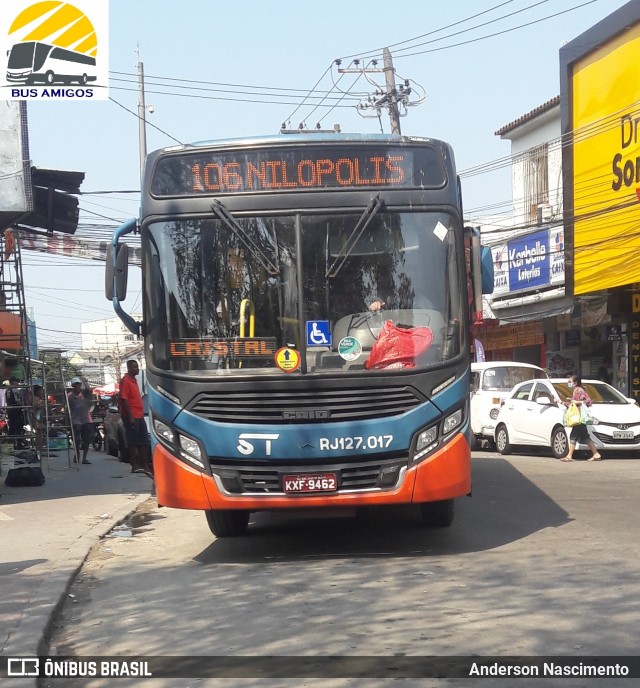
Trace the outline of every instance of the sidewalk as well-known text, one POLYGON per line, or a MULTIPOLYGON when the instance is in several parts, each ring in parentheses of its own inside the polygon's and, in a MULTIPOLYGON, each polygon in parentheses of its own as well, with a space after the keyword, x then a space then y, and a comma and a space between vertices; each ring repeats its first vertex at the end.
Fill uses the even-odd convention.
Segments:
POLYGON ((153 481, 143 474, 131 474, 129 464, 123 463, 101 451, 90 450, 88 458, 92 465, 68 468, 67 450, 53 452, 49 463, 42 460, 46 481, 42 487, 9 488, 4 485, 4 475, 0 480, 0 614, 0 655, 25 657, 37 655, 42 640, 60 601, 66 593, 69 583, 83 563, 91 547, 105 534, 151 495, 153 481))

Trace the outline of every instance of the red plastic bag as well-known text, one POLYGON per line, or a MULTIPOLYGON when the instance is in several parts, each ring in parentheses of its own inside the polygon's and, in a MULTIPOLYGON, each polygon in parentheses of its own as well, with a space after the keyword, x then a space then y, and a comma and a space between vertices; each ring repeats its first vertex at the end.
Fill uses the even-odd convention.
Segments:
POLYGON ((369 357, 365 363, 365 369, 411 368, 415 367, 415 358, 428 350, 433 340, 433 334, 431 329, 427 327, 416 327, 406 328, 398 327, 390 321, 386 321, 383 326, 379 337, 373 346, 369 357))

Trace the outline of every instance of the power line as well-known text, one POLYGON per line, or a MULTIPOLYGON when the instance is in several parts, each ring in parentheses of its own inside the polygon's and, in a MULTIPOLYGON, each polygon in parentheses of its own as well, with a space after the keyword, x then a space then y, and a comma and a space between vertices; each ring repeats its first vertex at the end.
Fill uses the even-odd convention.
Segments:
POLYGON ((589 0, 587 1, 568 9, 507 29, 489 34, 480 37, 425 50, 414 52, 406 52, 397 55, 398 59, 406 57, 425 54, 449 49, 482 41, 502 35, 543 22, 576 10, 599 1, 600 0, 589 0))
MULTIPOLYGON (((183 142, 180 141, 167 132, 163 130, 155 124, 148 122, 148 124, 165 135, 179 144, 183 146, 183 142)), ((109 96, 109 100, 117 105, 134 116, 138 119, 140 119, 139 115, 122 104, 113 98, 109 96)), ((127 90, 138 90, 136 89, 124 89, 127 90)))
MULTIPOLYGON (((541 4, 548 2, 548 0, 540 0, 540 1, 516 11, 496 18, 490 21, 447 35, 400 49, 394 53, 412 49, 448 38, 486 26, 531 9, 541 4)), ((508 0, 481 12, 440 28, 431 31, 413 38, 407 39, 385 47, 392 48, 416 41, 427 36, 431 36, 445 30, 465 23, 480 16, 482 16, 511 3, 514 0, 508 0)), ((383 47, 357 55, 350 55, 342 59, 355 57, 366 58, 378 55, 382 52, 383 47)))

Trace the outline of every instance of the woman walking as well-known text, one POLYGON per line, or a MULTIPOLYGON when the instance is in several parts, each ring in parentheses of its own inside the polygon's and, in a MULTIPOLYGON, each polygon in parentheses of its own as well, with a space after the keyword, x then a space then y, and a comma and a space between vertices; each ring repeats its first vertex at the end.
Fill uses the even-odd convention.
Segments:
MULTIPOLYGON (((597 451, 595 445, 588 432, 587 424, 581 423, 572 427, 570 437, 569 450, 567 456, 560 461, 567 462, 574 461, 573 456, 577 443, 587 444, 592 453, 592 457, 588 461, 596 461, 601 460, 601 456, 597 451)), ((571 375, 567 383, 569 388, 573 390, 571 401, 566 399, 563 403, 568 407, 573 401, 579 409, 583 403, 589 408, 592 404, 591 399, 582 386, 581 378, 577 375, 571 375)))

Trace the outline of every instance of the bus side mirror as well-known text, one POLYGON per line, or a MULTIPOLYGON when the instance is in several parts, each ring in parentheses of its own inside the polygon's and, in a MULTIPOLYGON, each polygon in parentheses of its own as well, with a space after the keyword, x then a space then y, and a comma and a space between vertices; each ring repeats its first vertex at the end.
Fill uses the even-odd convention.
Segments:
POLYGON ((109 244, 107 248, 105 279, 105 295, 108 300, 113 301, 114 297, 119 301, 124 301, 126 297, 128 273, 128 252, 129 248, 127 244, 123 243, 115 246, 109 244), (114 262, 114 250, 117 251, 114 262))
POLYGON ((481 246, 481 274, 482 294, 492 294, 494 290, 494 266, 492 253, 490 248, 485 246, 481 246))

